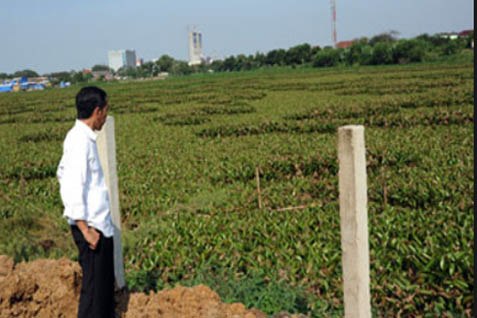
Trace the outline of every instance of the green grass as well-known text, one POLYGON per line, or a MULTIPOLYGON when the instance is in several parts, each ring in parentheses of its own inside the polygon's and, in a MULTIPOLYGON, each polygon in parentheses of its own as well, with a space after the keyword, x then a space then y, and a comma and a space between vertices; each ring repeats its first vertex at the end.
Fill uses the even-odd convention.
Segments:
MULTIPOLYGON (((365 124, 368 171, 368 209, 372 306, 376 317, 397 315, 422 317, 433 316, 469 316, 473 300, 473 200, 473 130, 474 78, 473 63, 465 58, 436 63, 371 67, 268 69, 237 73, 207 74, 156 81, 100 84, 110 96, 111 114, 115 117, 122 232, 127 282, 132 289, 143 290, 203 282, 217 290, 223 299, 258 307, 270 314, 285 310, 305 313, 309 311, 316 317, 339 317, 343 312, 336 141, 336 128, 346 124, 365 124), (258 208, 255 174, 259 167, 263 208, 258 208)), ((76 257, 77 252, 64 219, 55 170, 61 156, 63 136, 73 124, 76 87, 0 95, 0 254, 8 254, 18 261, 46 257, 76 257)))

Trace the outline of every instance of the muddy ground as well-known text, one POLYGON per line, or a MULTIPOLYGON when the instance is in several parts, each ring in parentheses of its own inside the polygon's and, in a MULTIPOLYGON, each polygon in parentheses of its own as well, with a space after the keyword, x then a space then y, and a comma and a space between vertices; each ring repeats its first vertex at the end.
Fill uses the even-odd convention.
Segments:
MULTIPOLYGON (((67 259, 54 260, 50 259, 42 259, 31 262, 14 264, 13 260, 4 255, 0 255, 0 318, 20 317, 25 318, 75 318, 81 285, 81 269, 78 263, 67 259)), ((248 310, 242 303, 226 304, 221 302, 219 296, 207 286, 200 285, 190 288, 179 286, 169 290, 163 290, 156 293, 152 292, 148 294, 116 291, 116 317, 127 318, 182 318, 266 318, 265 314, 255 309, 248 310)), ((294 317, 285 313, 274 317, 294 317)))
MULTIPOLYGON (((76 317, 81 281, 81 269, 78 263, 67 259, 54 260, 48 259, 42 259, 27 263, 14 264, 12 260, 6 256, 0 254, 0 318, 20 317, 25 318, 71 318, 76 317)), ((117 310, 116 317, 133 318, 153 318, 157 317, 166 318, 178 317, 201 318, 263 318, 267 316, 256 309, 248 310, 242 303, 226 304, 221 302, 219 296, 206 286, 201 285, 189 288, 179 286, 170 290, 163 290, 156 293, 152 292, 148 294, 140 293, 116 292, 117 310)))

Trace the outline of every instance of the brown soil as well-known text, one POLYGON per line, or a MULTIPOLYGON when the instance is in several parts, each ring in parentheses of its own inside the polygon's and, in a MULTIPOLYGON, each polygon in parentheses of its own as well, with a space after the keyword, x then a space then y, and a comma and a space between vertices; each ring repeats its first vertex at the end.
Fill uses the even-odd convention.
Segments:
MULTIPOLYGON (((81 270, 78 263, 67 259, 54 260, 48 259, 42 259, 27 263, 14 264, 12 260, 4 255, 0 255, 0 318, 14 317, 29 318, 71 318, 76 317, 81 281, 81 270)), ((227 304, 222 303, 218 295, 206 286, 200 285, 192 288, 188 288, 180 286, 170 290, 163 290, 156 293, 152 292, 147 295, 143 293, 116 292, 117 308, 116 317, 127 318, 153 318, 157 317, 166 318, 265 318, 266 315, 255 309, 249 310, 241 303, 227 304)))

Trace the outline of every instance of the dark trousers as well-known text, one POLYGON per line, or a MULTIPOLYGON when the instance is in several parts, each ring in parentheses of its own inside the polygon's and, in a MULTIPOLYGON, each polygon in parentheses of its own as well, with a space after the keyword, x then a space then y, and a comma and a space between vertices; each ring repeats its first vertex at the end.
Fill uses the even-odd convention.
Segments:
POLYGON ((71 226, 73 237, 79 251, 79 262, 83 272, 78 312, 78 318, 114 318, 114 269, 113 246, 113 238, 106 238, 99 230, 100 236, 99 241, 95 250, 90 249, 88 242, 84 238, 81 232, 77 226, 71 226))

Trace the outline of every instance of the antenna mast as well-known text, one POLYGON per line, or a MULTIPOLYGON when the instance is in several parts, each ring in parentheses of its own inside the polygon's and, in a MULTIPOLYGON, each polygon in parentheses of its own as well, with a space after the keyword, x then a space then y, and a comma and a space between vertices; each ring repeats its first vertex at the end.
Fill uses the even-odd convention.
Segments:
POLYGON ((336 46, 337 41, 336 22, 336 0, 330 0, 331 4, 332 22, 332 38, 334 46, 335 48, 336 46))

